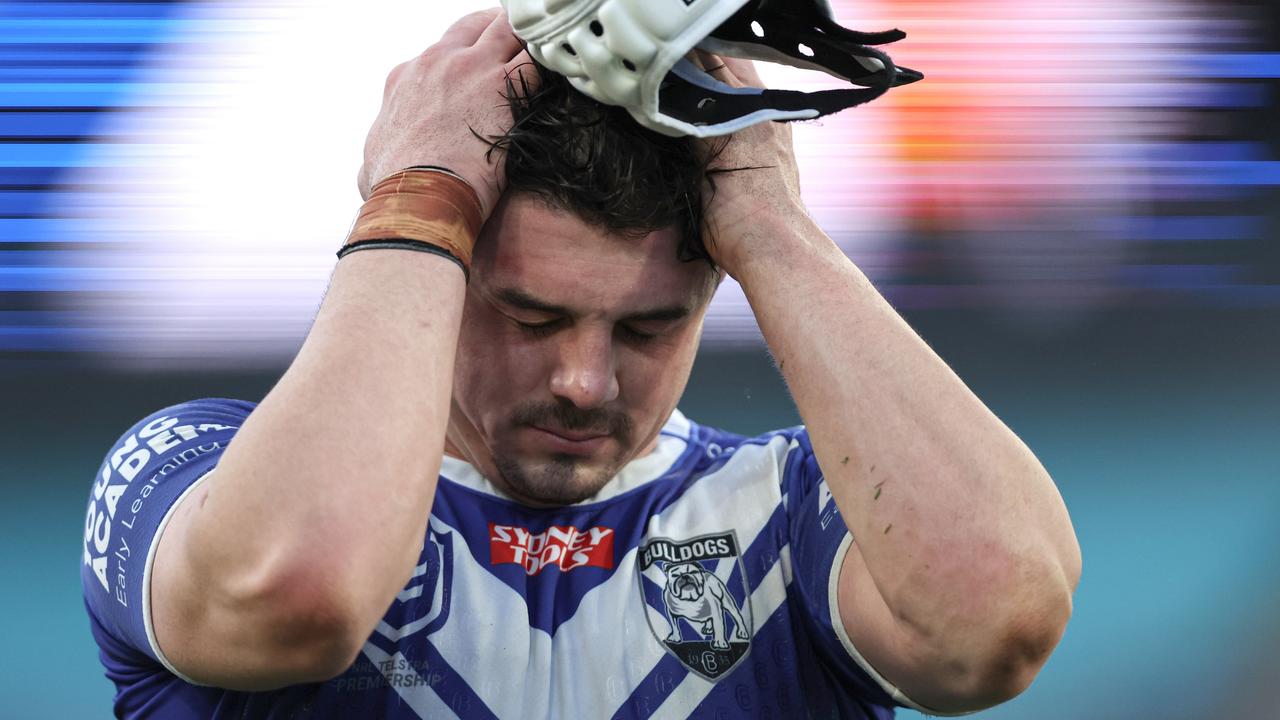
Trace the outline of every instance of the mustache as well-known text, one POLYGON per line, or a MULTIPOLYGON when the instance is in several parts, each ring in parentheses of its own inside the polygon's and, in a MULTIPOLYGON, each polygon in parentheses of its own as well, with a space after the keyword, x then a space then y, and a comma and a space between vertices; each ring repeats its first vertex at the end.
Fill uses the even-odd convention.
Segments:
POLYGON ((512 425, 532 425, 550 429, 560 429, 572 431, 599 433, 614 436, 625 443, 629 441, 633 432, 633 424, 629 416, 601 408, 583 409, 568 403, 528 403, 517 408, 512 417, 512 425))

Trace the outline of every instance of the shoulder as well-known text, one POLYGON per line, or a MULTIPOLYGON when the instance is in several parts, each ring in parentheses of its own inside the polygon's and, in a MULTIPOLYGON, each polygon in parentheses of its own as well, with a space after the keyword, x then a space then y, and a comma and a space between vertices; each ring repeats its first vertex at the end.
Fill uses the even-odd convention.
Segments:
POLYGON ((766 431, 755 435, 747 435, 687 420, 687 437, 690 444, 699 448, 732 452, 742 449, 780 445, 785 448, 794 448, 798 444, 806 448, 809 447, 807 430, 801 425, 766 431))
POLYGON ((87 500, 83 542, 82 584, 87 607, 102 631, 96 636, 115 638, 123 647, 154 656, 143 611, 149 600, 147 585, 153 548, 173 507, 209 472, 256 404, 238 400, 211 398, 185 402, 158 410, 135 422, 109 447, 92 482, 87 500))
POLYGON ((736 466, 770 464, 779 470, 802 455, 813 455, 805 426, 788 427, 752 435, 746 435, 689 421, 688 440, 690 453, 699 456, 693 467, 694 474, 704 474, 717 471, 731 462, 736 466))
POLYGON ((137 421, 118 438, 104 459, 98 485, 111 482, 113 473, 117 473, 124 482, 130 481, 145 468, 168 456, 200 444, 202 440, 214 435, 225 438, 229 434, 234 434, 256 405, 245 401, 219 398, 209 398, 185 402, 156 411, 137 421))
POLYGON ((137 421, 125 435, 138 434, 158 435, 160 426, 175 427, 185 422, 198 421, 205 424, 216 424, 220 421, 229 426, 238 426, 252 411, 256 407, 256 403, 237 399, 219 398, 203 398, 183 402, 160 409, 137 421))
POLYGON ((689 445, 685 463, 692 483, 719 477, 736 489, 748 484, 768 487, 780 495, 785 505, 791 507, 810 495, 820 493, 823 487, 823 473, 818 464, 807 429, 802 425, 792 426, 748 436, 690 422, 689 445))

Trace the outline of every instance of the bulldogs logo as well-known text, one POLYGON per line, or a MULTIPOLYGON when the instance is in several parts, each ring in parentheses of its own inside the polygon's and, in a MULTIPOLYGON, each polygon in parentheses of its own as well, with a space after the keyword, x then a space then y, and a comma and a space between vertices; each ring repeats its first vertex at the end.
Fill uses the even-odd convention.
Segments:
POLYGON ((668 651, 690 669, 709 680, 716 680, 737 665, 749 649, 753 632, 747 583, 735 535, 731 532, 681 541, 659 538, 651 539, 639 549, 640 592, 651 610, 647 614, 651 629, 668 651), (663 618, 667 621, 665 630, 658 628, 663 618))

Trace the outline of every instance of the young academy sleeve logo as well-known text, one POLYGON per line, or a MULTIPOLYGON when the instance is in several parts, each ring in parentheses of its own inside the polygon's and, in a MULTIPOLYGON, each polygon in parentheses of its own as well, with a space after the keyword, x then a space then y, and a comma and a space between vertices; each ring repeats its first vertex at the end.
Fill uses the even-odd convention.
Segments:
POLYGON ((650 610, 646 614, 651 630, 668 651, 690 669, 705 678, 714 681, 730 671, 749 651, 753 630, 748 585, 735 534, 728 532, 679 541, 665 538, 652 538, 641 546, 638 559, 640 593, 650 610), (660 627, 661 617, 666 619, 666 628, 660 627))

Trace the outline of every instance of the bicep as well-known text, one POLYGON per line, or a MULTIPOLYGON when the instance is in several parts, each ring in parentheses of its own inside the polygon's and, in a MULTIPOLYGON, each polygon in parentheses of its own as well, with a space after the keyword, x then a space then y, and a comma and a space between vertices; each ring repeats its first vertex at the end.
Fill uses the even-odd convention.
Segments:
POLYGON ((820 658, 844 686, 845 691, 866 701, 907 707, 931 714, 946 714, 946 703, 938 703, 937 684, 927 655, 920 655, 921 644, 898 622, 873 579, 824 478, 805 432, 796 434, 781 467, 784 492, 788 495, 789 537, 796 582, 793 590, 805 611, 804 622, 820 658))
POLYGON ((174 506, 156 541, 155 557, 150 578, 150 620, 158 658, 171 672, 189 682, 236 690, 259 691, 324 680, 340 673, 348 663, 325 650, 327 643, 316 633, 308 632, 311 618, 290 616, 281 594, 257 587, 251 578, 235 582, 213 576, 198 560, 209 553, 191 552, 200 541, 194 529, 201 506, 215 487, 217 472, 211 472, 174 506))
POLYGON ((214 599, 206 595, 214 589, 207 586, 201 591, 201 572, 189 561, 188 542, 192 515, 208 496, 211 472, 204 484, 196 487, 172 508, 168 519, 156 540, 155 558, 150 575, 149 600, 149 631, 154 639, 154 648, 160 660, 170 671, 189 682, 226 687, 232 671, 242 660, 231 645, 229 633, 219 627, 216 617, 210 617, 214 599))
POLYGON ((849 650, 869 674, 878 675, 882 685, 891 685, 910 697, 908 690, 914 686, 911 669, 909 644, 899 631, 892 612, 869 574, 865 561, 856 543, 851 543, 841 564, 838 586, 838 604, 841 623, 850 645, 849 650))
POLYGON ((942 684, 937 676, 937 665, 928 654, 928 649, 896 619, 870 574, 865 561, 856 543, 850 543, 841 564, 837 587, 837 599, 842 630, 847 639, 846 648, 862 668, 901 704, 931 715, 964 714, 967 710, 950 712, 951 698, 941 691, 942 684))
MULTIPOLYGON (((214 565, 229 552, 206 540, 208 523, 199 523, 204 500, 219 487, 218 461, 254 406, 240 401, 207 398, 166 408, 136 423, 108 452, 91 488, 87 507, 81 575, 84 600, 109 669, 142 677, 156 672, 156 662, 186 681, 230 689, 257 690, 334 676, 346 669, 362 641, 338 613, 325 613, 316 598, 332 597, 307 586, 307 576, 279 579, 227 578, 214 565)), ((237 567, 261 568, 268 564, 260 557, 237 567)), ((230 528, 232 532, 246 533, 252 528, 230 528)))

